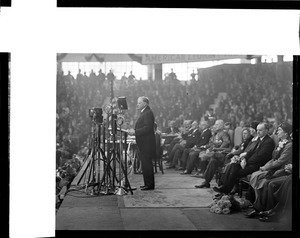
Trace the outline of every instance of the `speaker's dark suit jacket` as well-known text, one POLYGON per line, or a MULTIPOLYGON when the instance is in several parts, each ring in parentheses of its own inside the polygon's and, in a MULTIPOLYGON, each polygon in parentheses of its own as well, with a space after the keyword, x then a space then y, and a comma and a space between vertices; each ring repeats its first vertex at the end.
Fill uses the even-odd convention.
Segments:
POLYGON ((154 187, 154 173, 153 168, 152 159, 155 159, 156 155, 156 143, 154 131, 154 115, 152 111, 148 105, 140 115, 135 125, 135 135, 136 141, 139 151, 139 157, 142 163, 142 167, 145 186, 154 187))

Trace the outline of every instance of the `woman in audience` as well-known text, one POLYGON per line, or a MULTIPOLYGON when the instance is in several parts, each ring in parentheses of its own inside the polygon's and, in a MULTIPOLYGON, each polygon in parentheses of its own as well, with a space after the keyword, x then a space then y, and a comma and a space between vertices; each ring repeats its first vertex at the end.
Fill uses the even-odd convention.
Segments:
MULTIPOLYGON (((262 190, 259 196, 263 197, 263 204, 260 204, 260 209, 253 210, 246 214, 246 218, 258 218, 261 222, 276 221, 280 221, 282 224, 291 225, 292 217, 292 164, 288 164, 276 173, 281 174, 281 176, 277 177, 273 177, 269 178, 268 182, 264 183, 262 190)), ((259 207, 255 204, 254 204, 257 209, 259 207)))
POLYGON ((292 165, 288 164, 285 168, 286 175, 279 178, 270 183, 270 189, 268 193, 268 204, 269 202, 268 208, 269 210, 259 212, 259 220, 263 222, 274 221, 279 221, 291 225, 292 219, 292 165))
POLYGON ((250 184, 255 192, 255 201, 253 205, 254 209, 247 214, 246 213, 246 217, 251 218, 256 217, 259 211, 265 211, 269 206, 273 207, 270 201, 268 201, 267 192, 268 194, 269 183, 286 174, 284 169, 286 165, 292 163, 292 141, 290 136, 292 132, 292 125, 286 122, 284 122, 278 126, 277 133, 279 139, 279 143, 275 148, 272 154, 272 159, 268 161, 265 165, 260 167, 260 169, 252 174, 250 180, 250 184))

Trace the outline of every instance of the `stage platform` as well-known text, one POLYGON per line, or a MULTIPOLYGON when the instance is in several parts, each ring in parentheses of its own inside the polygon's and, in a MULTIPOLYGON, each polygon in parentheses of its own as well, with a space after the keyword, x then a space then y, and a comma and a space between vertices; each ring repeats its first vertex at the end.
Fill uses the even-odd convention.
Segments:
MULTIPOLYGON (((148 191, 141 191, 139 187, 143 184, 143 179, 141 174, 135 174, 129 175, 130 185, 138 189, 133 191, 133 196, 130 192, 126 195, 86 195, 84 190, 73 191, 69 191, 66 195, 56 215, 56 232, 63 231, 87 230, 91 231, 100 230, 125 230, 129 231, 134 230, 160 230, 209 231, 289 231, 292 227, 276 222, 261 222, 257 219, 248 219, 244 217, 244 212, 239 212, 228 215, 223 215, 211 213, 208 207, 215 193, 212 188, 215 184, 214 179, 211 184, 211 188, 205 189, 200 189, 194 188, 194 185, 202 183, 204 179, 192 177, 188 175, 180 175, 180 171, 173 169, 166 169, 163 175, 159 170, 155 175, 156 189, 148 191)), ((76 184, 76 177, 73 184, 76 184)))

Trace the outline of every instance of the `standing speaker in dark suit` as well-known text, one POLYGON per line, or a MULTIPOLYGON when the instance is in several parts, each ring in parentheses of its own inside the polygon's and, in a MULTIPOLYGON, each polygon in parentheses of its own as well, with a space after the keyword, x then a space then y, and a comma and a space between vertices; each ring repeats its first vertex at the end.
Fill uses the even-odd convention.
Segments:
POLYGON ((138 98, 137 104, 137 108, 141 113, 135 125, 135 130, 131 129, 127 132, 131 135, 135 135, 137 145, 138 149, 138 154, 141 161, 144 181, 144 186, 141 186, 142 190, 153 190, 155 187, 153 165, 152 160, 154 160, 156 155, 156 143, 154 131, 154 115, 152 111, 149 106, 149 99, 144 96, 138 98))

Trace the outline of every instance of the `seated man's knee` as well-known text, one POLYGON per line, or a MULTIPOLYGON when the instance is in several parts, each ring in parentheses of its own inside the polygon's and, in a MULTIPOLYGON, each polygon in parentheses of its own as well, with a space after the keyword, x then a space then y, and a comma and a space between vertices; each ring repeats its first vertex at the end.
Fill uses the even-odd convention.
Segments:
POLYGON ((207 155, 204 155, 201 157, 201 161, 208 161, 212 158, 211 157, 207 155))
POLYGON ((268 189, 274 190, 275 189, 279 186, 278 185, 275 181, 270 181, 268 184, 268 189))
POLYGON ((209 158, 209 164, 215 164, 219 161, 215 158, 211 158, 210 160, 209 158))

